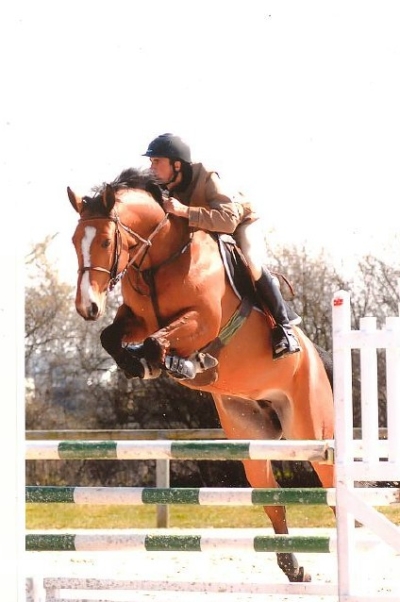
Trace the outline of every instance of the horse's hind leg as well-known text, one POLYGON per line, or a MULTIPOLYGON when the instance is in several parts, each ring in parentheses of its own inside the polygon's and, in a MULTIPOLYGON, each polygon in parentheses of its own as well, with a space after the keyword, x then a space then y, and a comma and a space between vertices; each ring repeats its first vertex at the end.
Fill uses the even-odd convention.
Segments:
MULTIPOLYGON (((246 460, 243 463, 247 479, 252 487, 261 488, 278 488, 279 486, 275 478, 270 461, 246 460)), ((296 556, 292 553, 277 552, 277 561, 278 565, 291 582, 298 582, 311 581, 311 576, 304 572, 304 568, 299 566, 296 556)), ((286 517, 286 510, 285 506, 264 506, 263 508, 270 520, 275 534, 289 534, 286 517)))
MULTIPOLYGON (((312 465, 320 481, 323 488, 334 488, 335 485, 334 480, 334 466, 329 464, 324 464, 313 462, 312 461, 312 465)), ((331 510, 336 517, 336 507, 331 505, 331 510)))
MULTIPOLYGON (((280 423, 276 414, 268 402, 259 402, 233 397, 213 395, 214 400, 221 424, 227 437, 231 439, 258 439, 275 440, 280 439, 282 433, 280 423)), ((244 460, 243 464, 247 479, 253 488, 279 488, 273 472, 271 462, 262 460, 244 460)), ((303 567, 299 567, 295 554, 278 552, 277 557, 278 565, 291 582, 302 581, 309 581, 310 577, 305 574, 303 567)), ((275 534, 288 534, 288 530, 286 518, 286 510, 284 506, 265 506, 264 510, 271 522, 275 534)))

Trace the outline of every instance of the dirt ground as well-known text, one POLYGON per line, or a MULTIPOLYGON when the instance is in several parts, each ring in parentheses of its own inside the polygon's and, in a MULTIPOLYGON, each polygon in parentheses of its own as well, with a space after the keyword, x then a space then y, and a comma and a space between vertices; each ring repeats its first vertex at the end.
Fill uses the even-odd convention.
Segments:
MULTIPOLYGON (((260 552, 245 552, 231 550, 218 552, 71 552, 25 552, 25 571, 27 579, 27 591, 26 602, 45 602, 45 593, 41 585, 43 577, 73 577, 135 581, 135 591, 103 591, 98 593, 87 591, 63 592, 62 599, 138 602, 198 602, 205 599, 214 602, 266 602, 270 601, 281 602, 332 602, 337 599, 337 595, 301 595, 287 592, 287 580, 277 565, 275 554, 260 552), (274 584, 274 595, 265 592, 266 585, 274 584)), ((384 543, 379 543, 368 552, 360 551, 357 556, 355 581, 370 595, 376 591, 376 601, 385 600, 384 595, 390 593, 391 600, 400 602, 400 555, 384 543)), ((335 553, 310 554, 296 553, 298 560, 311 575, 313 587, 328 585, 332 589, 337 582, 337 562, 335 553)), ((317 532, 322 535, 332 535, 335 531, 327 530, 317 532)), ((359 531, 361 537, 370 535, 362 527, 359 531)), ((292 534, 305 534, 305 530, 292 530, 292 534)), ((263 530, 263 534, 271 534, 268 529, 263 530)), ((316 532, 307 530, 308 535, 316 532)))

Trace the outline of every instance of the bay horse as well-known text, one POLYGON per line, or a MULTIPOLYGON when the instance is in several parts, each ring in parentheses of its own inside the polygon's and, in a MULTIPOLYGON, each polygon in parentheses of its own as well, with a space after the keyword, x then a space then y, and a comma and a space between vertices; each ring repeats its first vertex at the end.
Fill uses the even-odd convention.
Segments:
MULTIPOLYGON (((120 282, 123 301, 112 323, 103 330, 100 337, 102 345, 128 377, 156 378, 163 370, 183 386, 212 394, 222 427, 228 439, 280 439, 315 440, 332 439, 334 418, 332 389, 324 364, 316 347, 300 328, 295 328, 302 351, 275 361, 272 357, 271 321, 256 304, 240 297, 225 268, 217 237, 202 230, 189 228, 187 220, 164 213, 161 192, 150 171, 131 168, 124 171, 112 182, 93 189, 93 196, 79 197, 68 187, 68 198, 80 217, 73 238, 79 266, 75 303, 77 311, 85 320, 97 320, 104 313, 108 291, 120 282)), ((247 480, 253 488, 279 488, 269 460, 242 460, 247 480)), ((277 563, 290 581, 309 581, 310 577, 292 553, 277 553, 277 563)), ((265 506, 265 510, 276 534, 288 534, 285 506, 265 506)), ((311 462, 323 487, 334 487, 334 467, 325 463, 311 462)))

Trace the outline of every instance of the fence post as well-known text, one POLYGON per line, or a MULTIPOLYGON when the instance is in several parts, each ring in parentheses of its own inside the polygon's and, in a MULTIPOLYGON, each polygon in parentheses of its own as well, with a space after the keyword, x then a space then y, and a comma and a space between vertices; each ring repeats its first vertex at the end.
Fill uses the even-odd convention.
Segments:
MULTIPOLYGON (((157 488, 170 488, 170 463, 169 459, 156 459, 156 484, 157 488)), ((169 505, 157 505, 157 528, 165 528, 169 527, 169 505)))
POLYGON ((351 575, 354 569, 355 545, 353 533, 354 517, 347 509, 346 503, 347 491, 354 485, 346 469, 347 465, 353 462, 353 450, 352 446, 353 432, 352 377, 352 359, 351 349, 346 338, 351 330, 350 294, 346 291, 340 290, 334 294, 332 313, 333 347, 334 379, 335 421, 335 431, 336 513, 338 550, 340 548, 338 555, 338 582, 339 594, 349 591, 351 584, 351 575))

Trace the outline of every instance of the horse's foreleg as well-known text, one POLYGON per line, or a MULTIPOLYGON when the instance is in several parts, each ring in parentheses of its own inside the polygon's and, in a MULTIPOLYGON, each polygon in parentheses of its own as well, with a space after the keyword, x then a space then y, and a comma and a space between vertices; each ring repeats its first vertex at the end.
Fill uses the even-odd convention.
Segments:
POLYGON ((114 360, 118 366, 123 372, 127 378, 144 377, 144 368, 140 361, 140 350, 129 349, 129 347, 123 347, 121 333, 118 325, 113 323, 102 331, 100 337, 102 346, 114 360))
POLYGON ((217 335, 215 331, 210 332, 207 320, 200 320, 198 311, 192 310, 183 313, 168 325, 154 333, 145 339, 143 345, 144 356, 149 363, 157 365, 178 377, 193 379, 199 373, 217 366, 217 360, 208 354, 197 352, 217 335))
POLYGON ((134 340, 142 340, 147 333, 143 334, 141 325, 136 317, 127 306, 122 305, 118 310, 113 323, 104 329, 100 336, 101 343, 103 347, 121 369, 127 378, 154 378, 160 375, 160 371, 150 365, 144 360, 143 349, 143 345, 124 346, 123 342, 134 340))

